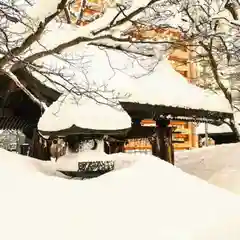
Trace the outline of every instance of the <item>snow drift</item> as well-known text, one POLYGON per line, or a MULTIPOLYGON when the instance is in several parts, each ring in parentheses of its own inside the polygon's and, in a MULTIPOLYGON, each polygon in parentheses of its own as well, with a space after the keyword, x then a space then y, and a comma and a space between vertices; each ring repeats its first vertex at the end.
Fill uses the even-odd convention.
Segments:
POLYGON ((240 185, 239 187, 240 179, 240 163, 239 159, 240 153, 240 143, 235 144, 226 144, 214 146, 210 146, 206 148, 194 149, 195 150, 176 152, 176 165, 186 172, 208 181, 208 182, 227 189, 235 193, 240 194, 240 185))
MULTIPOLYGON (((83 238, 87 240, 97 240, 101 238, 108 240, 112 239, 165 240, 176 239, 213 240, 240 239, 240 216, 239 197, 229 192, 213 186, 202 180, 187 174, 167 163, 151 156, 134 156, 126 154, 117 154, 119 159, 121 158, 130 161, 138 159, 130 168, 114 171, 95 179, 82 181, 77 181, 46 175, 36 160, 0 150, 0 172, 1 202, 0 209, 1 227, 0 238, 7 240, 14 239, 65 240, 73 238, 83 238)), ((44 164, 44 169, 49 167, 50 162, 44 164)))

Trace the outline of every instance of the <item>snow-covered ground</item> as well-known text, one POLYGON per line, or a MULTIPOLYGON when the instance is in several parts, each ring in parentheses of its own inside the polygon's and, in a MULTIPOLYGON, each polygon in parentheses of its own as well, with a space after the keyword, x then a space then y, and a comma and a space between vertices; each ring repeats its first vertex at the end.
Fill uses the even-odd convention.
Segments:
POLYGON ((116 154, 118 160, 123 159, 130 161, 139 160, 130 167, 112 172, 91 180, 80 181, 61 178, 56 176, 51 162, 43 162, 11 153, 0 149, 0 187, 1 191, 0 210, 1 227, 0 239, 9 240, 18 239, 33 240, 64 240, 80 238, 87 240, 111 239, 140 240, 152 239, 177 240, 181 239, 186 240, 224 240, 228 239, 235 240, 240 239, 240 200, 239 196, 209 184, 201 179, 187 174, 175 167, 154 157, 150 156, 123 154, 116 154))
POLYGON ((227 189, 235 193, 240 194, 240 143, 235 144, 226 144, 197 149, 178 152, 176 154, 176 166, 180 167, 184 171, 194 175, 208 181, 208 182, 227 189))

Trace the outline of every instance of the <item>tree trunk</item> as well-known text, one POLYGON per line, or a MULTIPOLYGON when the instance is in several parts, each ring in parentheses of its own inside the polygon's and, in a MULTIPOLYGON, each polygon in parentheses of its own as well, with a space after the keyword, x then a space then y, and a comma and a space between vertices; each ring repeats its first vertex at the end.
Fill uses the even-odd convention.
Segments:
POLYGON ((232 131, 235 136, 237 142, 240 142, 240 134, 235 122, 235 120, 233 117, 231 120, 230 118, 230 122, 229 125, 232 131))

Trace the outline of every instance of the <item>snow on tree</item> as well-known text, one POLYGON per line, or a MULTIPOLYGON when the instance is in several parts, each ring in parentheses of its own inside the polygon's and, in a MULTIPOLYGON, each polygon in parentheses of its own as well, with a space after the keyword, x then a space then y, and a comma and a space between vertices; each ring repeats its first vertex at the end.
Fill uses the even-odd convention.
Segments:
MULTIPOLYGON (((11 78, 27 95, 44 108, 43 104, 23 85, 17 74, 17 70, 23 68, 37 72, 52 82, 50 75, 57 75, 63 77, 60 71, 49 69, 38 63, 39 59, 53 55, 59 58, 63 58, 70 52, 79 51, 88 45, 92 45, 119 50, 124 52, 138 54, 146 56, 162 55, 158 53, 164 44, 169 44, 173 47, 187 47, 191 53, 191 62, 196 64, 205 63, 209 69, 208 85, 216 86, 226 98, 234 109, 234 103, 230 89, 233 86, 225 85, 227 76, 231 76, 231 80, 239 76, 235 73, 239 60, 239 39, 239 26, 238 22, 239 8, 239 2, 232 0, 137 0, 130 1, 116 0, 109 0, 103 1, 103 6, 101 11, 90 20, 88 24, 79 26, 75 24, 82 20, 87 1, 81 1, 80 10, 77 16, 77 22, 71 23, 69 7, 74 1, 63 0, 37 1, 18 0, 12 1, 0 0, 0 72, 11 78), (161 29, 171 28, 179 32, 182 37, 175 39, 164 39, 160 40, 146 39, 138 39, 130 34, 124 34, 131 28, 136 32, 146 28, 161 29), (210 79, 215 84, 209 84, 210 79)), ((228 124, 240 140, 240 137, 234 118, 228 124)), ((87 93, 88 89, 82 86, 81 94, 87 93)), ((63 61, 70 61, 67 57, 63 61)), ((197 82, 202 85, 201 81, 197 82)))
MULTIPOLYGON (((103 1, 104 5, 101 13, 98 18, 86 25, 78 26, 69 22, 69 4, 74 1, 65 0, 41 1, 33 1, 21 0, 10 1, 2 0, 0 3, 0 12, 1 16, 0 29, 0 70, 1 74, 6 75, 14 81, 16 85, 20 88, 34 101, 44 108, 46 106, 30 92, 19 78, 17 72, 20 69, 26 69, 31 72, 34 71, 46 77, 49 81, 53 81, 50 75, 54 75, 61 76, 64 80, 69 81, 62 73, 61 69, 49 69, 36 61, 47 56, 54 56, 72 64, 74 64, 69 57, 77 49, 78 52, 87 45, 92 45, 109 48, 132 53, 138 53, 152 57, 153 53, 146 52, 145 48, 138 47, 142 42, 127 36, 122 36, 121 33, 128 29, 132 24, 143 16, 145 11, 158 1, 156 0, 127 1, 127 5, 124 1, 103 1)), ((81 87, 81 94, 89 94, 89 90, 86 85, 81 87)), ((78 15, 78 21, 81 20, 78 15)), ((156 48, 154 43, 153 48, 156 48)))
MULTIPOLYGON (((158 28, 175 28, 182 34, 182 38, 173 44, 187 47, 190 52, 191 59, 188 61, 201 69, 205 69, 195 81, 199 85, 205 88, 210 89, 225 96, 231 105, 233 110, 239 110, 239 106, 236 106, 234 96, 239 95, 240 91, 239 84, 239 50, 240 44, 239 40, 240 28, 240 5, 239 1, 231 0, 167 0, 163 1, 158 1, 158 12, 153 14, 152 20, 158 28)), ((232 130, 236 135, 237 139, 240 140, 240 136, 237 124, 234 118, 228 123, 232 130)))

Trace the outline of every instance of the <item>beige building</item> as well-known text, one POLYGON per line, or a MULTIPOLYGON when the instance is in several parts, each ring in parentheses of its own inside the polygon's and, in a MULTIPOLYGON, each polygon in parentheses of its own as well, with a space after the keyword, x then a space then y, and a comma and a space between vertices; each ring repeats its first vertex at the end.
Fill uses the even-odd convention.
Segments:
MULTIPOLYGON (((186 79, 186 81, 191 81, 196 78, 196 68, 194 64, 190 62, 190 54, 186 46, 179 47, 170 49, 168 54, 168 58, 172 64, 175 69, 183 75, 186 79)), ((192 123, 177 121, 172 121, 171 124, 175 130, 174 129, 173 138, 175 149, 190 149, 198 146, 197 138, 195 132, 195 128, 192 123)), ((177 40, 181 39, 181 35, 178 31, 174 29, 164 28, 162 29, 149 27, 149 28, 144 27, 140 26, 135 26, 122 34, 127 35, 133 38, 138 39, 165 40, 177 40)), ((79 25, 84 25, 92 21, 92 17, 100 13, 103 9, 103 0, 86 0, 81 22, 78 22, 79 25)), ((138 139, 130 141, 126 148, 130 150, 139 149, 144 150, 149 150, 151 147, 147 139, 138 139)), ((82 0, 76 0, 71 6, 70 13, 72 14, 71 17, 73 22, 77 22, 77 17, 79 13, 82 0)), ((154 121, 150 120, 143 121, 143 125, 154 125, 154 121)))
MULTIPOLYGON (((195 64, 191 62, 191 58, 189 49, 185 46, 178 47, 176 48, 172 48, 168 53, 168 59, 172 64, 175 70, 182 74, 186 79, 186 81, 193 82, 197 77, 197 68, 195 64)), ((174 146, 176 150, 180 150, 189 149, 193 148, 198 147, 198 139, 196 133, 196 126, 192 123, 181 121, 171 121, 174 131, 173 136, 173 140, 174 146)), ((137 29, 139 30, 133 29, 124 34, 131 34, 131 36, 137 39, 146 39, 162 40, 166 39, 167 40, 178 40, 181 38, 181 34, 177 30, 173 29, 144 29, 140 27, 137 29)), ((142 150, 151 149, 151 145, 149 144, 148 140, 138 139, 140 140, 135 139, 126 146, 126 149, 131 150, 142 150)), ((143 125, 148 126, 154 126, 155 122, 152 120, 147 120, 147 119, 142 122, 143 125)))

